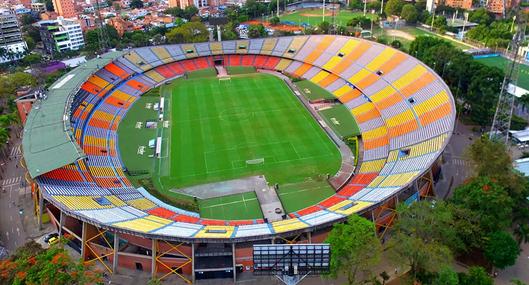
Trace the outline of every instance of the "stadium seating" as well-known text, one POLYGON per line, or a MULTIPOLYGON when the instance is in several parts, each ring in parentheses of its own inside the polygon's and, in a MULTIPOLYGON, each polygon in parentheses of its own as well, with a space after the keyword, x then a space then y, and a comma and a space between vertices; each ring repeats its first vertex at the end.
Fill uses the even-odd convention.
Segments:
POLYGON ((293 231, 336 221, 356 212, 362 211, 398 193, 429 168, 442 151, 450 136, 454 122, 454 103, 449 90, 439 77, 420 62, 395 49, 360 39, 339 36, 317 35, 232 41, 149 47, 127 50, 124 54, 91 75, 76 92, 69 110, 74 136, 88 158, 52 171, 37 178, 48 200, 61 207, 101 224, 142 233, 189 238, 239 238, 268 235, 293 231), (261 220, 225 221, 201 219, 199 215, 169 206, 133 187, 125 176, 116 143, 118 125, 134 102, 144 93, 155 86, 191 71, 212 67, 216 58, 222 58, 225 66, 253 66, 257 68, 278 71, 309 80, 330 92, 349 109, 360 128, 363 153, 354 177, 334 195, 317 204, 289 214, 289 219, 268 224, 261 220))

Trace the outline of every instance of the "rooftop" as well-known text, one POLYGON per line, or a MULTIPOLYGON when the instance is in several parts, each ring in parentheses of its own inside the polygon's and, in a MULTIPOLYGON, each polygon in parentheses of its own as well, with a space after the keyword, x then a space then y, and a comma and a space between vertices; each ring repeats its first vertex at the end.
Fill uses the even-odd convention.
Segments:
POLYGON ((72 163, 86 156, 74 140, 70 130, 68 113, 69 101, 79 88, 83 82, 87 80, 90 75, 123 53, 119 52, 112 52, 106 54, 99 58, 86 62, 65 75, 52 85, 47 93, 47 99, 36 101, 28 116, 24 130, 23 141, 23 147, 24 155, 30 176, 33 178, 65 165, 72 163))

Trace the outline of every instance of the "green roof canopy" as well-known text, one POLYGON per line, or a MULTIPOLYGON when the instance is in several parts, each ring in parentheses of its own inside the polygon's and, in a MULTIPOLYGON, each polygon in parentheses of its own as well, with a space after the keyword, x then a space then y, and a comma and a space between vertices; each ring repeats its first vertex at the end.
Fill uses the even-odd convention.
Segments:
POLYGON ((26 122, 22 143, 23 149, 24 157, 30 176, 33 178, 74 162, 85 157, 84 153, 73 137, 70 125, 69 110, 73 97, 80 87, 91 75, 111 61, 121 55, 123 52, 110 52, 98 58, 82 64, 62 77, 50 87, 47 93, 47 99, 35 102, 26 122))

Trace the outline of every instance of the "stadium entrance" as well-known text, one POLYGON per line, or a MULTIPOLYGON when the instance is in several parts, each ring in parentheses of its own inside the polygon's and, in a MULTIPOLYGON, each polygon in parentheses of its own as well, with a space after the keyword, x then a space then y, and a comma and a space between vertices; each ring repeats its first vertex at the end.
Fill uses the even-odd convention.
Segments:
POLYGON ((227 278, 234 278, 236 268, 234 264, 234 249, 232 244, 203 244, 196 247, 194 257, 194 267, 195 279, 199 280, 202 279, 227 278))

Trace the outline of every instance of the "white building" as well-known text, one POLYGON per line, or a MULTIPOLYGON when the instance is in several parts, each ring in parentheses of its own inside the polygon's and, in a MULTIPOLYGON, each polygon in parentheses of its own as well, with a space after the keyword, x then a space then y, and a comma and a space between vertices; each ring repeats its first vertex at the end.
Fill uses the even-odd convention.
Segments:
POLYGON ((26 42, 22 38, 22 36, 16 15, 12 11, 5 9, 0 9, 0 63, 8 62, 22 58, 27 48, 26 42))
POLYGON ((78 50, 84 47, 85 43, 84 42, 83 33, 79 21, 75 19, 67 19, 60 17, 56 20, 49 20, 37 22, 40 28, 40 32, 44 47, 47 53, 51 54, 54 52, 62 52, 70 50, 78 50))

